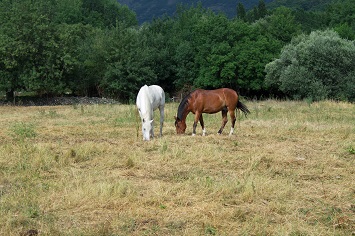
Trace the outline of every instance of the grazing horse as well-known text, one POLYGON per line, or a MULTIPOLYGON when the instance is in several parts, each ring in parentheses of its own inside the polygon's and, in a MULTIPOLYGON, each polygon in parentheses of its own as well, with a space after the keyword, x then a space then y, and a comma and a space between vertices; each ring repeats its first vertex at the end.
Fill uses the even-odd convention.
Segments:
POLYGON ((196 135, 196 127, 199 120, 203 131, 204 136, 206 132, 202 115, 202 113, 206 113, 211 114, 216 113, 220 111, 222 112, 222 125, 217 134, 221 134, 228 120, 227 113, 229 112, 231 118, 232 124, 231 129, 229 135, 232 135, 234 131, 234 127, 236 119, 235 115, 235 111, 238 107, 246 116, 250 112, 246 106, 239 101, 237 92, 231 89, 227 88, 222 88, 214 90, 206 90, 198 89, 192 92, 183 98, 178 108, 177 117, 175 117, 175 125, 177 134, 181 134, 185 133, 186 127, 186 119, 187 115, 191 112, 195 115, 194 119, 192 136, 196 135))
POLYGON ((153 85, 149 86, 145 85, 139 90, 136 100, 136 105, 138 109, 140 117, 141 117, 142 125, 143 140, 150 140, 150 137, 154 138, 154 121, 153 123, 154 111, 159 107, 160 115, 160 136, 162 136, 162 130, 164 119, 165 93, 163 89, 157 85, 153 85))

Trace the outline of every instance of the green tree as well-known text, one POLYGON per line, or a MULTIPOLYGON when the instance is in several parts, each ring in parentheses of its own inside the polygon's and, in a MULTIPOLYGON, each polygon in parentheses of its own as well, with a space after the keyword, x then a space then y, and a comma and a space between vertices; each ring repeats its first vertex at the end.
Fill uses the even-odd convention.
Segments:
POLYGON ((340 23, 342 24, 337 24, 333 29, 343 38, 351 40, 354 40, 355 38, 355 22, 352 27, 347 23, 340 23))
POLYGON ((302 9, 297 9, 293 11, 293 13, 295 17, 295 21, 300 25, 302 32, 307 33, 309 33, 315 30, 326 29, 328 26, 327 18, 325 12, 321 11, 306 11, 302 9))
POLYGON ((52 16, 53 18, 53 23, 60 24, 75 24, 82 23, 84 17, 82 7, 83 9, 83 0, 54 0, 56 1, 51 1, 51 3, 55 9, 52 16))
POLYGON ((60 59, 62 66, 63 80, 71 92, 77 95, 94 96, 100 95, 100 91, 99 84, 101 79, 102 79, 107 66, 106 57, 107 59, 108 51, 107 44, 109 39, 106 35, 107 30, 104 30, 80 23, 78 24, 62 24, 58 26, 59 38, 59 46, 61 49, 62 55, 60 59))
POLYGON ((265 22, 266 24, 264 28, 266 34, 270 34, 271 37, 276 39, 284 43, 286 43, 290 42, 293 37, 298 35, 300 32, 300 25, 295 21, 295 17, 291 9, 284 7, 280 7, 276 9, 275 9, 271 15, 265 18, 265 22))
POLYGON ((88 95, 96 94, 107 67, 107 56, 110 49, 107 44, 112 42, 105 35, 110 35, 110 30, 119 27, 124 31, 129 27, 135 27, 137 23, 135 14, 126 7, 119 4, 114 0, 102 0, 98 1, 84 0, 63 1, 55 0, 2 0, 0 6, 0 90, 6 91, 9 97, 17 90, 24 90, 33 91, 39 94, 61 94, 67 91, 88 95))
POLYGON ((346 23, 352 26, 355 22, 355 15, 354 17, 355 11, 355 5, 354 1, 350 0, 336 0, 327 6, 327 7, 325 11, 328 16, 328 20, 330 25, 336 25, 340 23, 346 23))
POLYGON ((354 42, 343 39, 334 31, 328 30, 326 31, 317 31, 313 32, 309 35, 301 35, 283 48, 280 58, 266 65, 265 69, 267 73, 265 82, 268 87, 276 87, 284 93, 296 99, 301 99, 308 98, 313 100, 330 99, 336 99, 354 101, 355 97, 355 61, 352 59, 355 58, 355 47, 354 42))
POLYGON ((243 20, 247 19, 246 18, 246 11, 244 6, 242 2, 241 4, 240 1, 237 5, 237 18, 243 20))
POLYGON ((83 11, 84 19, 85 23, 87 23, 97 27, 113 27, 118 23, 123 24, 127 27, 132 26, 137 26, 138 22, 135 13, 129 9, 126 5, 121 5, 115 0, 83 0, 83 11))
POLYGON ((237 22, 235 22, 233 28, 235 30, 234 35, 237 35, 233 49, 235 57, 236 67, 236 84, 243 94, 251 96, 254 94, 259 94, 264 93, 264 81, 265 73, 264 71, 265 65, 278 55, 281 48, 281 43, 277 40, 269 36, 264 34, 262 21, 256 24, 252 24, 237 22))
POLYGON ((355 2, 351 0, 347 0, 343 1, 338 0, 333 2, 333 3, 328 5, 327 9, 325 11, 328 21, 328 25, 333 28, 338 32, 341 37, 349 39, 355 39, 355 2))
POLYGON ((196 33, 199 21, 206 16, 208 11, 202 7, 201 2, 198 5, 189 7, 184 5, 178 5, 177 12, 171 23, 171 31, 169 31, 167 36, 173 46, 171 50, 173 51, 173 64, 175 65, 173 79, 174 79, 173 83, 175 90, 190 89, 193 85, 195 80, 198 76, 199 72, 199 66, 196 60, 198 53, 199 37, 196 33))
POLYGON ((266 6, 264 0, 259 0, 258 5, 253 7, 253 8, 246 13, 245 18, 248 22, 254 22, 264 17, 268 14, 266 6))
POLYGON ((176 72, 175 51, 178 42, 176 39, 178 32, 175 31, 175 21, 170 17, 167 16, 161 19, 155 19, 152 23, 143 25, 140 30, 140 37, 145 39, 145 47, 148 47, 150 52, 150 57, 149 57, 151 68, 156 76, 155 82, 163 87, 165 91, 173 91, 175 87, 174 83, 172 82, 176 80, 176 72))
POLYGON ((63 85, 61 81, 61 72, 59 60, 60 55, 60 51, 56 42, 57 37, 55 28, 50 20, 50 14, 52 11, 50 4, 46 1, 39 1, 33 2, 29 0, 19 1, 5 1, 1 1, 1 9, 2 9, 0 21, 2 26, 0 32, 0 52, 1 62, 0 69, 2 74, 0 87, 8 92, 10 96, 12 92, 18 89, 23 89, 35 91, 42 93, 50 93, 56 90, 63 90, 63 85))
POLYGON ((116 26, 115 30, 111 31, 109 36, 110 40, 108 42, 109 54, 107 59, 108 65, 103 78, 99 83, 104 95, 121 99, 127 101, 135 98, 136 94, 141 86, 145 84, 155 84, 157 77, 153 69, 154 60, 151 60, 154 54, 151 47, 149 47, 147 39, 143 37, 140 37, 141 31, 134 29, 127 29, 116 26))
POLYGON ((258 17, 261 18, 265 17, 267 14, 267 10, 266 5, 264 0, 259 0, 258 5, 258 17))
POLYGON ((193 83, 197 87, 213 88, 227 86, 231 86, 235 78, 235 73, 236 63, 234 59, 235 57, 232 48, 233 43, 230 31, 230 23, 226 16, 221 14, 215 14, 210 12, 203 16, 205 17, 199 19, 198 23, 195 30, 197 45, 197 52, 195 61, 198 67, 198 76, 193 83))

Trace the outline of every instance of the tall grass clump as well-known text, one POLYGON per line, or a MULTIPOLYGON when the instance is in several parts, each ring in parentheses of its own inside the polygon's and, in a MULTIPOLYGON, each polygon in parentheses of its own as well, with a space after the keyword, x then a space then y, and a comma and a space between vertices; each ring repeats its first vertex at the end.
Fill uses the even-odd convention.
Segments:
POLYGON ((9 129, 12 137, 16 139, 22 140, 36 137, 35 125, 33 123, 23 122, 17 122, 13 124, 12 124, 9 129))

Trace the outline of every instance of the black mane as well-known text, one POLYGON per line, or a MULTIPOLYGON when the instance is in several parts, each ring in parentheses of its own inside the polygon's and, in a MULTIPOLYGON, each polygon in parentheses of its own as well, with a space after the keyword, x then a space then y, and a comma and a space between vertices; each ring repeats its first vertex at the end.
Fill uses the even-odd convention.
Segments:
POLYGON ((184 97, 180 103, 178 109, 177 118, 180 120, 182 120, 182 116, 184 111, 185 110, 187 105, 188 105, 188 100, 191 96, 191 93, 190 93, 184 97))

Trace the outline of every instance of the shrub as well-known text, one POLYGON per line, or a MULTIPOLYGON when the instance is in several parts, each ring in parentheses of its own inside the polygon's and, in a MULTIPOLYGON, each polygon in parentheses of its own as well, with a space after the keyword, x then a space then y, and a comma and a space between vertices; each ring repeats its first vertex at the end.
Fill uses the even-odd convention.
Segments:
POLYGON ((315 100, 330 99, 355 101, 355 59, 355 46, 354 42, 340 38, 338 34, 330 29, 325 31, 317 31, 313 32, 309 35, 301 35, 297 37, 288 45, 284 47, 279 58, 266 65, 265 69, 267 74, 265 81, 267 87, 279 89, 279 90, 295 99, 308 99, 315 100))

